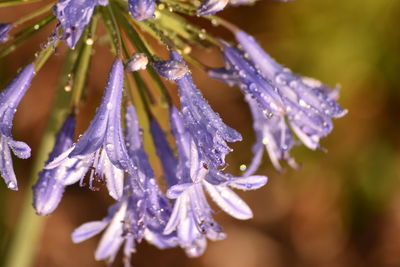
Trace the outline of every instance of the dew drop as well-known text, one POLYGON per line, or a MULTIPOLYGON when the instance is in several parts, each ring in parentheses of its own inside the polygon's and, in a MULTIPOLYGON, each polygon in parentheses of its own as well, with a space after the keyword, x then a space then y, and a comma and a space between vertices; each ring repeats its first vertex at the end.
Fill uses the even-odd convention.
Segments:
POLYGON ((248 167, 244 164, 241 164, 239 168, 241 171, 245 171, 247 168, 248 167))
POLYGON ((11 181, 10 180, 7 184, 7 187, 12 190, 17 190, 17 186, 15 182, 11 181))
POLYGON ((65 84, 64 89, 66 92, 70 92, 72 88, 71 85, 66 85, 65 84))
POLYGON ((94 44, 94 40, 91 38, 87 38, 86 41, 86 45, 89 45, 90 46, 94 44))

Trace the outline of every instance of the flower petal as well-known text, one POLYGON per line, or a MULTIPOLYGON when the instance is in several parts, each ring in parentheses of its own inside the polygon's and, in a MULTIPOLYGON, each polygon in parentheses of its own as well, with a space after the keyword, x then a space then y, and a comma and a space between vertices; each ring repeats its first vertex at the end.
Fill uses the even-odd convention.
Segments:
POLYGON ((259 188, 263 186, 267 183, 268 179, 266 176, 258 175, 254 175, 252 176, 236 177, 230 181, 228 183, 229 186, 237 189, 244 190, 254 190, 259 188))
POLYGON ((208 183, 204 181, 204 185, 211 197, 215 202, 218 206, 231 216, 241 220, 251 219, 253 216, 251 209, 248 206, 239 196, 230 189, 226 187, 222 186, 215 186, 208 183))
POLYGON ((126 212, 127 204, 125 201, 120 207, 118 211, 116 212, 107 229, 103 235, 96 250, 95 255, 96 260, 103 260, 107 259, 112 262, 124 240, 123 235, 123 222, 126 212))
POLYGON ((105 220, 101 220, 103 221, 98 221, 88 222, 83 224, 74 230, 72 234, 72 241, 75 243, 79 243, 88 239, 96 235, 102 231, 108 225, 109 221, 105 220))
POLYGON ((0 172, 8 188, 12 190, 18 190, 17 182, 12 162, 11 152, 8 145, 7 140, 5 137, 0 135, 0 172))

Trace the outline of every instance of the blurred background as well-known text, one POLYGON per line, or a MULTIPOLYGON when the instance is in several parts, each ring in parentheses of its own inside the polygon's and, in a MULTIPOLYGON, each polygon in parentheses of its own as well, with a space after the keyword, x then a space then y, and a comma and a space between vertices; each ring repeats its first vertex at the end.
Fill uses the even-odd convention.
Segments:
MULTIPOLYGON (((259 173, 268 175, 269 181, 265 187, 253 192, 239 193, 253 209, 254 217, 251 221, 237 221, 217 210, 216 218, 228 235, 226 240, 209 243, 206 253, 198 259, 188 259, 180 249, 161 251, 143 243, 133 257, 133 266, 282 267, 306 266, 341 267, 371 266, 378 267, 400 266, 400 76, 400 33, 399 29, 400 1, 392 0, 323 0, 301 0, 285 3, 261 0, 253 7, 227 8, 221 15, 255 36, 266 50, 278 61, 298 73, 318 79, 333 86, 341 84, 340 104, 350 111, 344 118, 336 120, 334 132, 321 142, 328 152, 310 151, 300 146, 294 149, 293 154, 302 167, 298 171, 286 166, 283 173, 276 172, 266 156, 259 173)), ((53 214, 44 218, 41 237, 37 244, 34 263, 34 267, 105 266, 104 262, 96 262, 93 256, 99 237, 74 245, 70 238, 72 230, 84 222, 103 218, 111 201, 103 188, 99 193, 74 186, 68 188, 60 206, 53 214)), ((48 117, 63 59, 64 47, 50 60, 34 80, 33 85, 22 101, 15 116, 13 133, 16 139, 28 142, 35 154, 48 117)), ((253 137, 250 114, 239 90, 207 78, 199 69, 193 69, 194 79, 214 109, 219 112, 227 124, 241 132, 246 141, 233 145, 235 150, 229 158, 231 173, 240 174, 238 165, 250 162, 253 137)), ((33 158, 26 160, 13 159, 20 187, 19 192, 12 192, 0 185, 0 259, 3 259, 14 233, 24 198, 30 189, 29 176, 33 158)), ((83 132, 93 115, 101 95, 112 59, 107 46, 97 46, 90 74, 88 100, 78 121, 78 133, 83 132)), ((9 56, 0 59, 0 87, 4 88, 20 66, 27 63, 54 26, 34 37, 9 56)), ((0 21, 12 21, 42 4, 32 4, 10 9, 0 9, 0 21)), ((218 51, 194 49, 193 53, 209 66, 222 66, 218 51)), ((232 41, 232 36, 227 32, 204 23, 208 30, 232 41)), ((121 266, 118 258, 113 266, 121 266)), ((32 241, 27 234, 26 242, 32 241)))

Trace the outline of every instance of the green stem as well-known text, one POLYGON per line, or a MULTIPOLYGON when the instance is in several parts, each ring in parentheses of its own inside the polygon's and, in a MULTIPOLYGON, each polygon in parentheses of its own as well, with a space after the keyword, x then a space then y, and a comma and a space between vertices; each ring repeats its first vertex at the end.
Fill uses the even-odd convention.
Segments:
POLYGON ((36 11, 34 11, 25 16, 24 16, 13 23, 12 23, 14 27, 24 23, 47 12, 49 12, 53 5, 54 7, 54 3, 51 3, 41 8, 36 11))
MULTIPOLYGON (((147 47, 139 34, 129 22, 125 16, 121 13, 116 16, 118 20, 124 29, 126 35, 132 44, 134 45, 138 52, 144 53, 151 59, 153 58, 152 54, 148 47, 147 47)), ((162 97, 161 101, 169 106, 172 102, 172 101, 167 89, 161 80, 154 68, 148 64, 147 69, 152 79, 161 93, 162 97)))
POLYGON ((55 45, 49 44, 44 49, 39 52, 34 61, 35 65, 35 72, 38 73, 43 66, 47 61, 52 54, 54 53, 59 42, 58 40, 53 44, 55 45))
POLYGON ((75 64, 70 77, 72 82, 71 88, 72 92, 71 101, 71 105, 74 109, 78 109, 84 89, 87 81, 90 64, 92 56, 93 46, 94 45, 96 26, 97 28, 98 17, 96 13, 92 18, 91 22, 86 29, 85 33, 80 40, 81 44, 80 43, 81 48, 76 50, 80 51, 78 58, 75 64))
MULTIPOLYGON (((35 214, 31 204, 32 202, 32 191, 28 188, 20 215, 19 222, 16 228, 11 245, 6 256, 4 267, 27 267, 32 266, 45 219, 35 214)), ((72 51, 68 55, 64 65, 63 75, 61 76, 55 100, 46 129, 42 137, 38 151, 34 157, 35 158, 30 176, 30 181, 29 185, 32 185, 35 181, 39 172, 42 168, 54 144, 55 135, 66 115, 70 112, 69 103, 70 94, 64 91, 64 85, 66 81, 67 73, 69 73, 71 63, 76 59, 76 51, 72 51)))
POLYGON ((16 35, 16 39, 2 48, 1 50, 0 48, 0 58, 5 56, 14 51, 17 47, 23 43, 32 36, 51 22, 55 18, 53 14, 46 16, 46 17, 22 30, 18 33, 16 35))
POLYGON ((42 1, 43 0, 7 0, 0 3, 0 8, 6 7, 19 5, 26 4, 34 3, 42 1))

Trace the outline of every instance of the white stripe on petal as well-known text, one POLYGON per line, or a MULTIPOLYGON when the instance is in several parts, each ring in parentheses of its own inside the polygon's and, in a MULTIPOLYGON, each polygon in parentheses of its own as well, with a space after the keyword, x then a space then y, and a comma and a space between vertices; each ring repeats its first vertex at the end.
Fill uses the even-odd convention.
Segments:
POLYGON ((253 216, 252 212, 248 205, 235 193, 230 189, 224 186, 216 186, 212 185, 205 181, 204 180, 203 186, 204 184, 211 197, 216 204, 227 213, 233 217, 239 219, 244 220, 252 218, 253 216))

